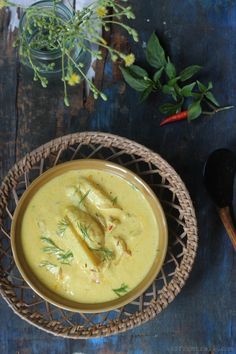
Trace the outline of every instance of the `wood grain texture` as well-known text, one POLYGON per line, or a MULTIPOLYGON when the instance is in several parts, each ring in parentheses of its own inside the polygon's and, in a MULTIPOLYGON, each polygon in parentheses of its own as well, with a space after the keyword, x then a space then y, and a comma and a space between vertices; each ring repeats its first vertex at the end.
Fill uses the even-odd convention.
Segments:
POLYGON ((16 50, 12 47, 15 37, 14 33, 8 34, 8 26, 10 19, 10 15, 8 11, 0 10, 0 122, 1 126, 0 133, 0 179, 2 179, 6 172, 15 161, 15 142, 17 131, 17 127, 18 121, 16 104, 18 81, 18 66, 16 50))
MULTIPOLYGON (((110 60, 106 61, 102 78, 104 91, 110 97, 108 102, 99 101, 94 103, 94 109, 88 109, 84 103, 83 91, 72 92, 72 107, 66 110, 62 104, 62 93, 59 87, 52 87, 47 91, 35 86, 21 74, 17 91, 17 64, 14 51, 7 33, 7 21, 1 12, 0 23, 1 30, 0 47, 0 148, 1 177, 15 160, 15 141, 17 159, 27 152, 54 137, 71 132, 86 130, 96 130, 107 131, 125 136, 144 144, 159 153, 173 165, 186 183, 196 207, 200 231, 198 255, 190 278, 180 294, 173 303, 154 320, 125 334, 108 338, 85 341, 65 340, 48 335, 22 321, 12 313, 3 300, 0 304, 0 353, 18 353, 22 354, 99 353, 119 354, 128 353, 142 354, 195 353, 236 354, 236 261, 234 251, 214 207, 208 197, 203 185, 202 171, 206 158, 216 148, 226 147, 236 151, 236 126, 235 111, 224 112, 213 118, 202 118, 190 124, 183 122, 159 128, 159 122, 162 117, 157 108, 163 102, 163 98, 155 95, 142 105, 138 100, 138 94, 124 84, 110 60)), ((179 70, 190 64, 199 64, 204 66, 199 78, 206 82, 211 79, 214 84, 214 92, 221 104, 236 104, 236 82, 234 76, 236 68, 236 48, 235 44, 236 32, 236 2, 232 0, 194 0, 175 1, 171 0, 156 0, 140 1, 130 0, 137 16, 134 24, 140 35, 139 45, 128 42, 141 65, 144 61, 143 48, 153 30, 157 32, 179 70)))

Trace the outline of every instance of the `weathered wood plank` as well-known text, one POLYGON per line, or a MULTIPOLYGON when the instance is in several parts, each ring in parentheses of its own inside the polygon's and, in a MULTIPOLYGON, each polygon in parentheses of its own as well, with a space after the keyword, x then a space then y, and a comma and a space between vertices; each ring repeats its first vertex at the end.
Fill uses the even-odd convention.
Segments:
POLYGON ((17 66, 17 55, 16 50, 12 47, 15 37, 14 33, 8 34, 8 26, 10 18, 9 11, 1 9, 0 12, 0 127, 1 125, 0 134, 0 180, 2 179, 15 160, 15 141, 17 126, 17 111, 16 107, 18 79, 17 66))
MULTIPOLYGON (((161 115, 157 110, 162 98, 154 95, 142 106, 138 101, 138 94, 124 85, 120 78, 118 68, 114 68, 108 59, 104 68, 103 87, 109 98, 107 104, 99 100, 89 114, 86 108, 83 93, 72 92, 72 108, 64 109, 61 98, 62 92, 56 87, 46 91, 32 86, 21 78, 18 104, 20 115, 17 145, 17 157, 22 156, 26 152, 57 135, 88 129, 110 131, 136 140, 162 154, 178 171, 190 190, 198 215, 200 235, 198 256, 189 280, 175 301, 154 320, 140 327, 121 335, 108 338, 80 341, 65 340, 50 336, 16 317, 3 301, 0 302, 0 352, 12 354, 18 351, 22 354, 33 353, 57 354, 62 353, 135 353, 142 354, 195 353, 236 354, 236 348, 236 263, 235 254, 214 209, 204 189, 202 178, 204 162, 211 151, 219 147, 228 147, 236 151, 236 123, 234 111, 223 113, 210 120, 200 119, 192 124, 184 122, 175 125, 158 128, 161 115)), ((202 80, 213 80, 215 93, 222 104, 234 104, 236 100, 236 82, 234 76, 236 65, 236 48, 233 40, 236 36, 236 1, 206 0, 187 1, 161 0, 137 1, 131 0, 136 14, 135 26, 140 34, 141 39, 139 45, 130 44, 140 63, 144 61, 143 49, 152 31, 156 30, 171 55, 179 70, 190 64, 202 64, 205 68, 202 73, 202 80)), ((12 81, 7 92, 0 96, 1 136, 1 163, 4 170, 14 161, 14 147, 15 121, 1 119, 3 114, 9 118, 15 111, 14 105, 5 105, 6 100, 15 101, 9 95, 15 87, 16 82, 12 73, 12 81)), ((4 41, 0 37, 1 59, 6 56, 7 38, 5 33, 4 41)), ((4 82, 8 75, 0 68, 0 82, 4 82)), ((13 74, 14 61, 4 59, 4 69, 11 62, 11 69, 13 74)))
POLYGON ((19 81, 17 106, 18 114, 18 129, 16 141, 16 155, 18 160, 28 152, 35 148, 39 145, 45 143, 53 137, 58 134, 57 130, 60 130, 63 123, 64 116, 63 93, 63 88, 57 83, 51 83, 49 89, 45 89, 37 82, 33 82, 31 76, 26 74, 24 68, 21 68, 21 73, 19 81))

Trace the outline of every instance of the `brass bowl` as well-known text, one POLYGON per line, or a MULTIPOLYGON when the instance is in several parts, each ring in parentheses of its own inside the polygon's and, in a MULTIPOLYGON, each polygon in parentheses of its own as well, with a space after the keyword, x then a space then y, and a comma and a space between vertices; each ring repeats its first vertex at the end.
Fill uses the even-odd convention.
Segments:
POLYGON ((63 163, 51 168, 34 180, 21 197, 14 214, 11 229, 11 245, 15 262, 23 278, 37 294, 50 303, 67 310, 76 312, 95 313, 107 311, 122 307, 141 295, 153 282, 160 270, 164 261, 166 255, 168 239, 167 225, 164 213, 159 201, 154 193, 150 188, 139 176, 127 169, 119 165, 104 160, 82 159, 63 163), (50 290, 42 283, 36 277, 28 265, 24 255, 21 240, 21 226, 25 211, 31 199, 40 188, 49 181, 59 175, 71 170, 77 170, 80 169, 90 169, 106 171, 123 178, 131 183, 141 191, 151 207, 153 211, 159 226, 159 251, 148 273, 142 281, 132 290, 123 296, 111 301, 101 303, 91 304, 81 303, 66 299, 50 290))

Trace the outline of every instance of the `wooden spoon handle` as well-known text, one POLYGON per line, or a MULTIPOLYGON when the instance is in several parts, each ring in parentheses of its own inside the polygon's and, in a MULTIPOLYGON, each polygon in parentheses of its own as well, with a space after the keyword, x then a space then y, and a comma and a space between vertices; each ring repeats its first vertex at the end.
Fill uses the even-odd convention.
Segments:
POLYGON ((234 226, 230 210, 229 206, 222 208, 219 209, 219 213, 222 223, 223 223, 229 237, 231 241, 235 251, 236 251, 236 230, 234 226))

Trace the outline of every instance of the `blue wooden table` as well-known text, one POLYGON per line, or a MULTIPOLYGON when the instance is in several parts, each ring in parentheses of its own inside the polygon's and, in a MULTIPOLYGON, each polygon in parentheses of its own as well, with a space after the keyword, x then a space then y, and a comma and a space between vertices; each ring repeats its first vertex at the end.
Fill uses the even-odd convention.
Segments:
MULTIPOLYGON (((152 96, 145 104, 140 104, 136 92, 125 86, 109 61, 105 62, 104 75, 98 79, 109 97, 109 101, 105 103, 100 101, 96 103, 90 100, 84 103, 79 93, 72 92, 72 106, 68 109, 63 108, 62 93, 59 88, 51 89, 50 93, 31 83, 25 79, 19 66, 16 52, 11 46, 15 35, 8 32, 9 13, 0 9, 0 165, 2 178, 13 163, 29 151, 55 137, 71 132, 87 130, 107 131, 136 140, 159 153, 175 168, 187 185, 195 206, 199 225, 199 247, 194 267, 189 279, 180 294, 156 319, 142 326, 120 335, 102 339, 80 340, 75 341, 57 338, 29 325, 16 316, 3 300, 0 300, 0 354, 49 354, 74 353, 95 354, 132 353, 138 354, 199 353, 236 353, 236 257, 229 240, 220 222, 215 208, 209 199, 203 185, 202 172, 205 161, 210 152, 217 148, 228 147, 236 152, 236 115, 235 110, 218 114, 212 118, 201 118, 190 124, 186 122, 159 128, 161 116, 157 109, 160 103, 158 96, 152 96)), ((137 17, 134 24, 140 34, 140 44, 132 47, 140 64, 144 58, 142 47, 155 29, 179 70, 190 64, 199 64, 204 66, 199 78, 207 81, 212 80, 214 85, 214 93, 222 105, 236 104, 236 0, 130 0, 137 17)))

